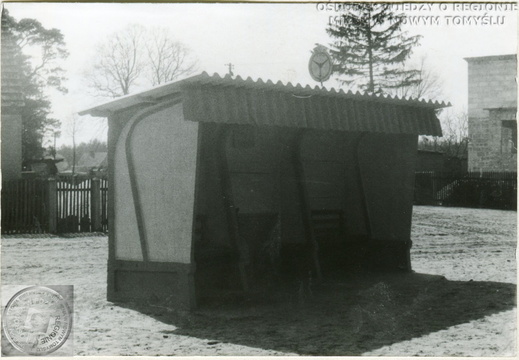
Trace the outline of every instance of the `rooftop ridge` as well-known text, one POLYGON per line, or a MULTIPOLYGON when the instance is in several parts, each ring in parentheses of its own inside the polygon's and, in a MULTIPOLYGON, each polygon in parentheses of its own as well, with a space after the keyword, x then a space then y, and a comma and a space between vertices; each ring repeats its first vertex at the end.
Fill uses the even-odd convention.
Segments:
POLYGON ((306 95, 325 95, 325 94, 343 97, 369 100, 372 99, 383 102, 400 103, 403 105, 407 104, 441 108, 452 106, 450 102, 447 103, 436 100, 420 98, 391 96, 392 95, 372 94, 365 92, 356 91, 354 94, 351 90, 344 91, 344 89, 326 88, 320 88, 317 84, 313 87, 308 84, 304 86, 298 83, 287 82, 285 86, 279 79, 276 83, 270 79, 265 80, 259 77, 256 81, 249 76, 244 80, 239 74, 234 78, 228 74, 223 77, 216 72, 211 75, 205 71, 200 74, 179 82, 192 83, 200 82, 205 83, 214 80, 218 81, 227 80, 224 82, 230 84, 239 83, 241 86, 246 85, 254 86, 261 89, 265 88, 274 89, 281 91, 301 91, 306 95))

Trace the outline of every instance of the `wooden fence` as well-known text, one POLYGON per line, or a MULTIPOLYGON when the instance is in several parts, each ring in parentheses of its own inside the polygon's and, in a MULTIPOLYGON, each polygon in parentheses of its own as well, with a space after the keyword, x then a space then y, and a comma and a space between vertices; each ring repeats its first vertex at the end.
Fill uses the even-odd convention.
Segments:
MULTIPOLYGON (((32 233, 64 233, 108 231, 108 213, 107 209, 108 191, 108 183, 106 179, 90 178, 58 178, 56 179, 25 179, 3 182, 1 194, 1 230, 3 234, 32 233)), ((415 204, 489 208, 517 210, 517 172, 468 172, 462 173, 418 172, 415 177, 415 204)))
POLYGON ((107 200, 108 184, 106 179, 90 178, 68 178, 46 179, 25 179, 2 182, 2 211, 1 230, 3 234, 29 233, 65 233, 102 231, 106 233, 108 229, 107 200))
POLYGON ((419 172, 415 174, 415 204, 451 206, 513 210, 517 209, 517 172, 475 172, 453 173, 431 172, 419 172))
POLYGON ((36 179, 27 180, 24 179, 20 180, 3 182, 1 194, 1 223, 2 233, 44 233, 48 226, 48 207, 46 206, 47 200, 47 185, 44 180, 36 179))

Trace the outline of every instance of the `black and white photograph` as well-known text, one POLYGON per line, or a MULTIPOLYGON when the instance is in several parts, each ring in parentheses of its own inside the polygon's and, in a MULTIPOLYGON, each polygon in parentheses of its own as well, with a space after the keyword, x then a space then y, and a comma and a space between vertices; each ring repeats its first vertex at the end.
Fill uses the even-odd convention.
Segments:
POLYGON ((517 357, 517 2, 203 2, 140 3, 2 2, 1 51, 1 244, 2 356, 184 356, 264 356, 517 357))

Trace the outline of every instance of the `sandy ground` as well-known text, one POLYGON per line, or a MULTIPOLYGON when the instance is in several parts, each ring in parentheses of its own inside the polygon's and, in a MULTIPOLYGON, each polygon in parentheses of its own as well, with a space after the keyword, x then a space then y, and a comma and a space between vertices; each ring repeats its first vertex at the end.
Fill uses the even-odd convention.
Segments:
POLYGON ((73 347, 76 355, 350 355, 427 356, 516 356, 516 212, 490 210, 430 207, 415 207, 412 233, 413 245, 412 252, 413 274, 356 276, 324 283, 301 292, 296 284, 289 284, 270 302, 254 301, 229 305, 216 305, 187 314, 161 307, 140 307, 130 304, 114 304, 106 301, 106 275, 107 237, 43 238, 10 237, 2 239, 2 284, 74 285, 75 299, 75 317, 73 347))

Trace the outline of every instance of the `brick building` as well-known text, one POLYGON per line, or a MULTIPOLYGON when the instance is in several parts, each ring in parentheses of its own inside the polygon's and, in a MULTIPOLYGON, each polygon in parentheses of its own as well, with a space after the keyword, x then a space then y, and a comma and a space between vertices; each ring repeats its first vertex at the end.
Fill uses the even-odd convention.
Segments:
POLYGON ((516 121, 517 103, 517 87, 516 83, 517 67, 517 55, 501 55, 496 56, 474 57, 466 58, 468 65, 468 112, 469 122, 468 131, 470 140, 468 148, 468 165, 469 171, 517 171, 517 125, 516 121))

